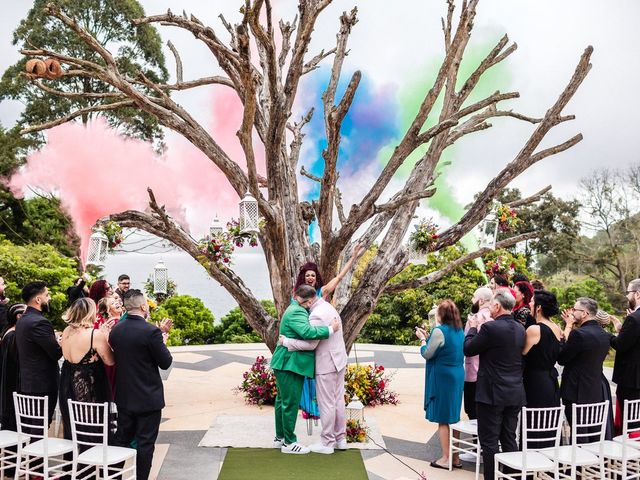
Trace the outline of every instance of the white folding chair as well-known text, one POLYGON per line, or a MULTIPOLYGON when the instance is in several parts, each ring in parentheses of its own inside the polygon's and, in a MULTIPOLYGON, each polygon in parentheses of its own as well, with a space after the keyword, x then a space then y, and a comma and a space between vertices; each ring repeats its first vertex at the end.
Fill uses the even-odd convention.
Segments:
POLYGON ((549 477, 548 472, 553 472, 553 478, 559 478, 558 462, 549 458, 538 451, 540 444, 553 442, 556 453, 559 447, 563 416, 562 407, 542 408, 531 408, 523 407, 522 412, 522 451, 498 453, 494 456, 495 468, 495 479, 507 478, 513 480, 520 479, 525 480, 528 474, 533 474, 536 479, 541 473, 545 477, 549 477), (519 472, 517 473, 508 473, 502 471, 503 465, 519 472))
MULTIPOLYGON (((605 477, 610 478, 623 480, 640 479, 640 449, 633 447, 638 447, 638 443, 634 440, 629 438, 629 426, 631 422, 627 421, 623 426, 623 435, 620 441, 611 441, 605 440, 599 445, 595 444, 582 446, 580 447, 601 456, 604 461, 605 477)), ((628 401, 625 401, 624 408, 634 414, 633 409, 636 407, 628 407, 628 401)))
POLYGON ((17 463, 17 449, 18 443, 22 443, 23 445, 29 442, 29 437, 25 435, 21 435, 14 431, 8 430, 0 430, 0 478, 5 479, 5 472, 10 468, 15 468, 17 463))
POLYGON ((624 400, 623 411, 623 422, 622 426, 623 430, 622 434, 612 439, 619 443, 623 443, 623 439, 627 438, 635 443, 629 444, 640 450, 640 400, 624 400))
POLYGON ((475 456, 475 479, 478 480, 481 456, 481 450, 478 437, 477 424, 477 420, 473 420, 463 421, 450 425, 449 448, 449 470, 452 471, 453 453, 467 453, 475 456), (458 438, 454 438, 454 432, 458 432, 458 438))
POLYGON ((18 444, 16 463, 16 479, 23 474, 29 478, 33 476, 40 476, 47 480, 63 473, 64 468, 71 465, 71 460, 65 460, 62 455, 73 452, 73 443, 69 440, 48 437, 49 428, 48 421, 48 397, 22 395, 14 392, 14 401, 18 434, 29 436, 32 441, 26 445, 18 444))
POLYGON ((601 445, 605 437, 609 404, 609 400, 592 404, 572 404, 572 422, 570 430, 570 444, 554 448, 543 449, 539 452, 560 463, 560 477, 576 480, 578 468, 580 471, 580 478, 584 480, 600 480, 604 478, 604 457, 579 447, 589 444, 596 444, 601 445))
POLYGON ((118 478, 124 480, 136 480, 136 449, 108 445, 109 423, 109 406, 108 402, 100 403, 89 403, 73 401, 69 398, 68 402, 73 442, 73 459, 72 478, 79 479, 94 475, 103 480, 118 478), (80 446, 89 447, 82 452, 80 446))

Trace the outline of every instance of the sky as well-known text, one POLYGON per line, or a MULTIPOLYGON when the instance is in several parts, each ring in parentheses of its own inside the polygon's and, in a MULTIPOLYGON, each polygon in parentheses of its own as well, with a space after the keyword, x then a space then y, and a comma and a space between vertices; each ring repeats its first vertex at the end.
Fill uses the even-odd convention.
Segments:
MULTIPOLYGON (((572 149, 541 161, 512 183, 527 196, 552 183, 554 193, 566 199, 577 195, 579 179, 604 166, 622 168, 639 161, 640 141, 636 119, 640 106, 640 96, 637 91, 640 68, 638 19, 640 15, 640 2, 633 0, 480 0, 469 52, 469 66, 480 60, 505 32, 519 49, 488 77, 483 88, 489 93, 496 89, 520 91, 521 98, 501 105, 527 115, 540 116, 552 105, 568 81, 584 49, 591 44, 595 50, 591 60, 593 69, 564 113, 576 115, 576 120, 559 125, 545 140, 541 148, 562 142, 581 131, 585 139, 572 149)), ((345 122, 341 152, 341 185, 347 209, 366 193, 418 105, 443 55, 440 19, 446 9, 445 0, 361 1, 336 0, 319 18, 308 54, 334 46, 339 14, 357 4, 359 20, 349 40, 350 53, 344 64, 345 76, 360 69, 364 78, 350 114, 345 122)), ((516 155, 535 127, 512 119, 495 119, 492 129, 465 138, 446 154, 450 164, 434 205, 422 204, 417 215, 433 215, 440 224, 453 221, 443 213, 443 204, 465 205, 516 155)), ((225 113, 229 100, 219 87, 206 87, 174 95, 177 100, 211 131, 227 137, 229 151, 239 151, 233 141, 237 118, 225 113)), ((218 16, 222 12, 230 21, 239 19, 239 1, 142 0, 147 15, 164 12, 169 6, 176 14, 184 9, 226 36, 218 16)), ((171 39, 182 55, 185 81, 218 73, 209 51, 189 34, 169 27, 158 27, 164 41, 171 39)), ((0 67, 2 71, 20 57, 11 41, 11 33, 32 3, 18 0, 5 4, 0 22, 0 67)), ((300 163, 321 174, 320 152, 323 146, 321 111, 317 109, 307 133, 300 163)), ((314 104, 318 108, 331 60, 325 60, 325 66, 305 79, 295 108, 298 115, 314 104)), ((212 210, 230 216, 237 200, 228 194, 211 193, 212 210)), ((13 125, 22 106, 15 102, 0 103, 0 123, 7 128, 13 125)), ((289 20, 296 14, 295 1, 273 0, 275 14, 289 20)), ((202 215, 186 212, 194 230, 203 231, 212 212, 202 215)), ((189 148, 181 138, 168 134, 169 156, 189 148)), ((299 182, 303 197, 314 197, 317 188, 304 178, 299 182)), ((407 171, 399 174, 385 194, 389 195, 401 187, 407 171)), ((175 76, 173 56, 165 49, 169 71, 175 76)), ((49 158, 46 149, 37 158, 49 158)), ((201 210, 201 203, 190 207, 201 210)))

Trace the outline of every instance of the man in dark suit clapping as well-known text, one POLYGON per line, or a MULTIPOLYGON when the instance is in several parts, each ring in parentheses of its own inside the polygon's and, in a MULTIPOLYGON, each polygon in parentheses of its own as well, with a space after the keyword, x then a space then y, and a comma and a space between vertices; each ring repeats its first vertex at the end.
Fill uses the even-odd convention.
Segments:
POLYGON ((618 335, 611 338, 611 346, 616 350, 616 354, 613 373, 613 381, 617 384, 616 397, 622 413, 624 405, 624 400, 636 400, 640 398, 640 279, 634 279, 628 285, 626 294, 629 308, 629 313, 619 329, 618 335))
POLYGON ((57 404, 59 373, 58 361, 62 355, 62 350, 54 331, 52 324, 43 314, 49 311, 50 294, 44 282, 37 281, 29 283, 24 286, 21 295, 28 308, 16 324, 16 342, 19 360, 20 392, 27 395, 42 396, 48 396, 49 421, 50 425, 57 404))
MULTIPOLYGON (((159 328, 146 321, 149 309, 145 296, 140 290, 129 290, 125 296, 124 305, 128 313, 127 319, 114 327, 109 337, 109 341, 114 352, 116 367, 116 403, 118 411, 118 428, 115 439, 119 445, 129 446, 134 438, 137 440, 137 480, 148 480, 161 418, 161 410, 165 406, 162 380, 158 368, 165 370, 169 368, 172 362, 172 357, 164 342, 163 333, 159 328)), ((167 332, 171 325, 169 321, 162 326, 167 332)))
POLYGON ((489 306, 490 312, 494 321, 484 323, 478 331, 475 317, 468 321, 469 328, 464 341, 464 356, 479 355, 479 366, 476 389, 476 404, 479 440, 482 450, 484 466, 484 479, 490 480, 494 479, 494 457, 498 450, 498 440, 504 452, 517 451, 516 432, 518 417, 521 408, 525 403, 525 393, 522 374, 522 352, 525 341, 525 330, 521 323, 515 320, 511 313, 516 300, 507 288, 497 289, 489 306))
POLYGON ((572 310, 562 312, 562 316, 566 323, 564 334, 566 341, 562 347, 557 362, 564 367, 561 379, 560 394, 565 406, 565 416, 571 424, 572 408, 573 403, 584 404, 606 401, 603 380, 603 363, 609 351, 610 339, 610 334, 604 331, 595 318, 598 310, 598 305, 596 301, 585 296, 577 299, 572 310))

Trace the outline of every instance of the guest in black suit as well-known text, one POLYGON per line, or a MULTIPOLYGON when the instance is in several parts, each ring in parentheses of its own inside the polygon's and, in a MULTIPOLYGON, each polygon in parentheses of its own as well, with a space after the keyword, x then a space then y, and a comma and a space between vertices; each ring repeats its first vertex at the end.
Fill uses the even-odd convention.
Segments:
POLYGON ((562 346, 558 358, 558 363, 564 366, 561 379, 560 394, 565 406, 565 413, 567 420, 571 423, 572 409, 572 403, 583 404, 601 402, 608 399, 603 386, 603 363, 609 351, 610 334, 604 331, 595 317, 598 310, 598 305, 596 301, 585 296, 577 299, 573 308, 563 312, 562 316, 566 323, 564 334, 566 341, 562 346))
MULTIPOLYGON (((163 333, 158 327, 146 321, 149 309, 145 296, 140 290, 129 290, 125 296, 124 305, 128 313, 126 321, 118 323, 111 332, 109 339, 115 357, 116 371, 116 401, 118 412, 118 429, 116 435, 116 442, 122 446, 129 446, 134 438, 137 440, 137 480, 148 480, 161 418, 161 410, 165 405, 162 380, 158 368, 168 369, 172 362, 172 357, 164 342, 163 333)), ((163 323, 163 329, 169 331, 171 321, 163 323)))
POLYGON ((630 282, 627 289, 627 299, 630 312, 620 327, 616 326, 619 331, 618 335, 611 338, 611 345, 616 351, 613 374, 613 382, 617 384, 616 396, 622 414, 625 400, 635 400, 640 399, 640 285, 640 279, 635 279, 630 282))
MULTIPOLYGON (((525 329, 511 314, 516 300, 508 289, 501 288, 496 290, 490 305, 490 311, 494 321, 483 324, 478 332, 475 323, 470 323, 470 327, 465 338, 464 349, 465 356, 479 355, 479 366, 476 390, 476 403, 479 439, 482 450, 484 466, 484 479, 490 480, 494 479, 494 457, 498 450, 498 440, 504 452, 517 451, 516 432, 518 417, 521 408, 525 403, 525 393, 522 374, 523 367, 522 352, 525 342, 525 329)), ((473 317, 469 322, 474 322, 473 317)))
POLYGON ((27 308, 24 314, 16 325, 16 339, 19 362, 19 372, 20 380, 19 391, 24 394, 38 396, 48 396, 49 420, 50 425, 57 404, 59 373, 58 361, 62 355, 62 349, 56 336, 51 322, 44 316, 49 310, 50 295, 45 282, 38 281, 25 284, 21 294, 27 308))

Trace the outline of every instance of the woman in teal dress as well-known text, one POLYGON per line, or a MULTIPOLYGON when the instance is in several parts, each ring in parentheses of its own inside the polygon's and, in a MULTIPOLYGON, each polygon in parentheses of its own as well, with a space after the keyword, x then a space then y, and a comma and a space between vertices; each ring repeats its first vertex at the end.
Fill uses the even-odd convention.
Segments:
MULTIPOLYGON (((436 312, 436 319, 437 325, 428 337, 425 331, 416 326, 416 335, 421 341, 420 353, 426 360, 424 409, 428 420, 439 424, 438 430, 442 453, 441 459, 431 462, 431 467, 448 469, 449 457, 449 425, 460 421, 460 414, 462 402, 464 382, 464 361, 463 348, 464 336, 460 314, 455 304, 450 300, 445 300, 438 305, 436 312)), ((461 468, 460 460, 455 453, 452 463, 454 467, 461 468)))

